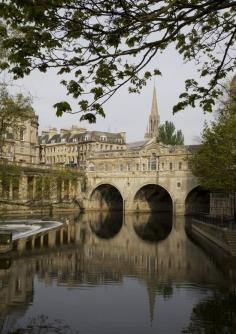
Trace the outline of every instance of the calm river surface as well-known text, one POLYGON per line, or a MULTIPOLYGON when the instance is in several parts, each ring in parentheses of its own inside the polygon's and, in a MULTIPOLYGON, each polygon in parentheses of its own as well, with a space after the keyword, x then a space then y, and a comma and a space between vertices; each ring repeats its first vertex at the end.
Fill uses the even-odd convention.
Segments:
POLYGON ((146 214, 128 215, 124 218, 122 214, 102 213, 86 213, 78 217, 62 216, 52 217, 56 220, 66 219, 66 224, 48 233, 43 237, 24 243, 20 243, 10 257, 0 257, 0 333, 97 333, 101 334, 124 333, 130 334, 145 333, 173 334, 178 333, 220 333, 236 333, 236 299, 235 268, 220 265, 199 246, 186 235, 184 217, 177 218, 172 222, 168 215, 152 215, 146 214))

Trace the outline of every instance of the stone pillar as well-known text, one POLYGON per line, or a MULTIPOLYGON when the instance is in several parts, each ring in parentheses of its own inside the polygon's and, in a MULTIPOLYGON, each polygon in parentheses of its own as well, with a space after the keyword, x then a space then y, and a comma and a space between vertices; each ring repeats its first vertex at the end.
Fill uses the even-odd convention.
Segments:
POLYGON ((36 198, 36 176, 34 176, 33 179, 33 198, 31 199, 35 200, 36 198))
POLYGON ((28 183, 27 176, 23 175, 20 177, 19 188, 19 200, 23 202, 26 202, 28 200, 27 195, 27 187, 28 183))
POLYGON ((54 179, 51 182, 50 189, 51 187, 50 191, 51 191, 50 197, 52 202, 57 202, 58 197, 57 194, 57 182, 56 178, 52 178, 54 179))
POLYGON ((62 180, 61 183, 61 199, 64 200, 64 194, 65 196, 64 189, 64 180, 62 180))
POLYGON ((17 249, 19 252, 23 252, 26 248, 26 239, 21 239, 17 241, 17 249))
POLYGON ((184 201, 179 199, 175 199, 175 201, 173 198, 173 215, 176 216, 182 216, 180 215, 184 216, 185 214, 185 203, 184 201))
POLYGON ((9 181, 9 199, 10 201, 13 200, 13 183, 12 176, 9 181))
POLYGON ((50 231, 48 234, 48 246, 52 248, 53 247, 55 246, 56 242, 56 231, 50 231))

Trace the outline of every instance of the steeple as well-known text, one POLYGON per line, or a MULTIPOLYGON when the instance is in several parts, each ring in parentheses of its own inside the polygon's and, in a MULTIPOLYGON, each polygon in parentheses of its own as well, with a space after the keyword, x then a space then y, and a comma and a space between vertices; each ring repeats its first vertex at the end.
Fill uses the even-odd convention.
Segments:
POLYGON ((156 92, 155 86, 154 85, 153 96, 152 101, 151 112, 149 116, 149 121, 147 131, 144 138, 149 139, 156 137, 158 137, 160 121, 160 117, 158 111, 157 103, 156 92))

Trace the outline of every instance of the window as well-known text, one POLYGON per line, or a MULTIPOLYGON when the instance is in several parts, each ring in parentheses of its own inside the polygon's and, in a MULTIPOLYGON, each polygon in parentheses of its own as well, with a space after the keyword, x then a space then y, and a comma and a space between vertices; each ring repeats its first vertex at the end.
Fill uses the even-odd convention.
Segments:
POLYGON ((145 171, 146 169, 146 164, 142 164, 142 170, 145 171))
POLYGON ((127 171, 130 171, 131 170, 131 166, 129 162, 127 165, 127 171))
POLYGON ((171 163, 169 163, 169 167, 171 171, 173 168, 173 164, 171 163))
POLYGON ((139 169, 139 164, 136 164, 136 171, 140 170, 139 169))
POLYGON ((179 162, 179 170, 183 169, 182 168, 182 162, 179 162))
POLYGON ((25 140, 24 139, 24 129, 20 129, 20 135, 19 136, 21 141, 25 140))
POLYGON ((120 169, 119 167, 120 171, 122 171, 124 170, 124 168, 123 164, 120 164, 120 169))
POLYGON ((77 142, 77 138, 73 138, 73 142, 77 142))
POLYGON ((153 155, 149 158, 148 163, 148 169, 151 170, 156 170, 157 168, 157 160, 155 155, 153 155))

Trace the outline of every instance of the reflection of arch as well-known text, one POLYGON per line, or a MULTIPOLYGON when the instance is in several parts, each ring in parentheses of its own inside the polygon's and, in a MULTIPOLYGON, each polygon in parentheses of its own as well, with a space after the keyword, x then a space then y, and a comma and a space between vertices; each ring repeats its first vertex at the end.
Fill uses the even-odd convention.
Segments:
POLYGON ((116 186, 115 186, 111 184, 100 184, 93 190, 90 196, 91 209, 102 210, 122 210, 123 208, 123 199, 121 193, 116 186))
POLYGON ((95 212, 91 215, 92 214, 88 215, 88 216, 90 227, 93 233, 98 237, 104 239, 110 239, 114 237, 118 234, 122 227, 123 215, 122 211, 117 211, 119 212, 95 212))
POLYGON ((170 233, 172 229, 172 215, 169 211, 164 213, 141 213, 135 216, 134 221, 134 230, 138 237, 142 239, 142 240, 154 242, 159 242, 167 238, 170 233))
POLYGON ((168 191, 163 187, 159 185, 155 184, 146 184, 141 187, 136 193, 134 197, 134 205, 135 211, 145 212, 155 211, 162 212, 172 212, 173 206, 172 199, 168 191))
POLYGON ((193 188, 188 194, 185 200, 185 214, 200 213, 210 214, 210 191, 200 186, 196 186, 198 187, 193 188))

